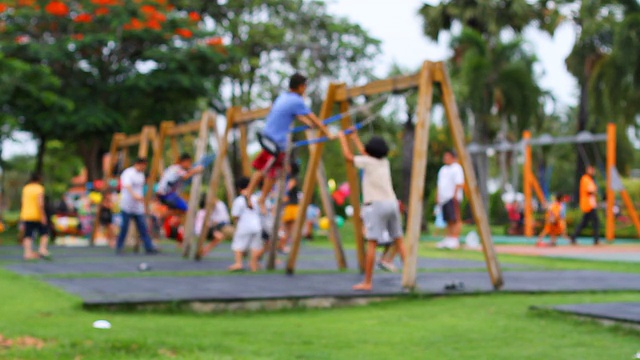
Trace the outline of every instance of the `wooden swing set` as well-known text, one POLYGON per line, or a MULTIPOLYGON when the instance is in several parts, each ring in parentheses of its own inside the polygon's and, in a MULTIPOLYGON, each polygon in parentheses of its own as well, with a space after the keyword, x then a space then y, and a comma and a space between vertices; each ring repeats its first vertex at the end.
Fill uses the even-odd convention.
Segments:
MULTIPOLYGON (((330 83, 319 116, 323 120, 331 115, 336 104, 342 114, 348 111, 351 99, 361 96, 371 96, 413 89, 418 89, 417 120, 415 128, 415 136, 407 226, 405 236, 407 247, 407 259, 403 269, 402 287, 415 289, 418 248, 423 218, 424 196, 430 122, 434 85, 439 85, 448 122, 464 173, 472 213, 482 242, 487 268, 494 288, 501 288, 503 279, 492 241, 488 220, 481 198, 471 160, 466 150, 464 133, 450 81, 444 63, 425 61, 418 74, 396 77, 372 82, 362 86, 348 87, 343 83, 330 83)), ((317 178, 313 175, 320 165, 324 143, 320 142, 312 145, 302 190, 303 194, 293 232, 293 246, 287 264, 287 273, 292 274, 295 270, 295 266, 300 247, 304 215, 311 200, 311 194, 317 178)), ((358 264, 360 269, 364 269, 365 248, 360 214, 358 173, 353 164, 347 163, 347 177, 350 188, 350 202, 354 209, 353 221, 355 229, 358 264)), ((352 125, 349 116, 344 116, 340 124, 343 131, 352 125)))

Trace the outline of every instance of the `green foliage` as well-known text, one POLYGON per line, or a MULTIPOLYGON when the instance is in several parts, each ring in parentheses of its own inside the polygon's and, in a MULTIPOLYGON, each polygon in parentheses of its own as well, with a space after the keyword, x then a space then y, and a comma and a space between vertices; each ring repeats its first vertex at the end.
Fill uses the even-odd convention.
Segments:
POLYGON ((138 132, 143 124, 154 123, 170 118, 179 121, 192 118, 198 99, 216 92, 219 81, 219 66, 223 59, 220 47, 209 45, 214 33, 204 20, 194 19, 190 14, 173 9, 164 2, 152 1, 104 1, 78 0, 55 4, 65 7, 54 13, 48 1, 27 2, 16 6, 9 3, 10 9, 0 15, 4 30, 0 35, 0 50, 9 58, 18 59, 30 64, 36 69, 45 65, 61 85, 57 93, 66 100, 62 106, 53 107, 48 103, 54 103, 52 94, 34 83, 44 101, 41 105, 33 102, 17 104, 13 109, 17 117, 21 119, 21 127, 35 134, 37 138, 69 140, 84 144, 83 153, 96 153, 95 148, 109 141, 108 135, 116 131, 138 132))
POLYGON ((508 215, 505 206, 504 202, 502 200, 502 193, 498 191, 490 195, 489 202, 489 216, 491 224, 498 225, 503 225, 509 223, 508 215))
MULTIPOLYGON (((54 200, 57 199, 69 189, 71 177, 79 175, 83 166, 82 159, 76 155, 76 149, 72 144, 54 140, 47 142, 46 147, 47 157, 45 158, 43 172, 46 175, 43 177, 46 194, 54 200)), ((19 210, 20 204, 21 189, 27 181, 35 165, 36 160, 33 156, 23 155, 18 155, 5 162, 2 174, 2 181, 6 190, 5 205, 10 210, 19 210)))
POLYGON ((375 56, 379 53, 379 41, 373 38, 362 28, 346 19, 330 15, 324 1, 313 1, 293 0, 289 1, 231 0, 225 3, 220 12, 215 15, 221 28, 230 38, 229 62, 223 71, 232 89, 231 104, 249 107, 270 103, 277 94, 288 86, 286 80, 291 73, 296 70, 303 72, 310 78, 308 92, 316 107, 324 97, 324 91, 329 80, 340 79, 350 84, 369 79, 375 56))

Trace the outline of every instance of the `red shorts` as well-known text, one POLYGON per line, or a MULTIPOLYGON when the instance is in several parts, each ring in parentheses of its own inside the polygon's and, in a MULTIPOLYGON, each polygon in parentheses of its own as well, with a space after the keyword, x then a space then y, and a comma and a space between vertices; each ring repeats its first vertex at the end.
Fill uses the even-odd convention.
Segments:
POLYGON ((278 170, 282 169, 285 157, 285 153, 279 153, 277 157, 269 153, 264 150, 263 149, 253 162, 253 168, 257 170, 266 172, 266 176, 270 178, 276 178, 278 170))

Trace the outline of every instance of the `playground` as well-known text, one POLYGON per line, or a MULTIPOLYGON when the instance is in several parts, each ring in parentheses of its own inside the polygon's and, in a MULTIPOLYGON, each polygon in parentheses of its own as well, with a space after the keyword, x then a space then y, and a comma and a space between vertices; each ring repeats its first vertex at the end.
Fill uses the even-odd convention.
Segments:
POLYGON ((354 0, 312 1, 36 0, 0 1, 0 295, 0 359, 623 359, 640 358, 640 184, 639 59, 640 5, 633 2, 436 1, 407 0, 390 6, 371 1, 354 9, 354 0))

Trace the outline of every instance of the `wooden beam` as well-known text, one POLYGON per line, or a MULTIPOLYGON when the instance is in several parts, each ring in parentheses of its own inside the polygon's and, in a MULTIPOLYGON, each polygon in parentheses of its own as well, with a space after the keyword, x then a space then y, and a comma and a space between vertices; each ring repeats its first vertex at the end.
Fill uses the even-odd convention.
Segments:
MULTIPOLYGON (((171 128, 168 134, 170 136, 179 136, 192 133, 199 132, 202 125, 201 120, 194 121, 178 124, 171 128)), ((216 125, 214 120, 208 119, 206 125, 209 129, 216 125)))
POLYGON ((629 216, 631 219, 637 232, 638 237, 640 238, 640 220, 637 213, 633 202, 626 189, 620 191, 621 197, 628 211, 629 216))
POLYGON ((263 108, 251 110, 243 110, 235 115, 234 121, 232 126, 239 126, 247 123, 266 118, 270 111, 272 107, 263 108))
POLYGON ((140 133, 127 136, 119 142, 119 148, 122 148, 134 146, 140 144, 141 140, 142 132, 140 133))
POLYGON ((239 127, 240 133, 240 142, 239 147, 240 145, 241 159, 243 177, 244 176, 250 177, 251 173, 251 166, 249 157, 247 152, 248 142, 248 125, 244 125, 239 127))
MULTIPOLYGON (((615 192, 612 185, 612 172, 614 171, 616 164, 616 125, 610 122, 607 126, 606 159, 606 211, 605 234, 606 241, 612 242, 615 238, 615 216, 614 212, 615 202, 615 192)), ((639 236, 640 236, 640 228, 636 226, 637 227, 639 236)), ((635 212, 633 208, 631 211, 635 212)))
MULTIPOLYGON (((197 251, 198 239, 194 238, 195 219, 199 204, 202 181, 202 172, 192 177, 188 207, 185 224, 183 244, 189 244, 185 248, 185 256, 187 251, 189 251, 189 258, 196 259, 197 251)), ((208 143, 208 134, 210 117, 208 112, 204 112, 201 117, 199 131, 194 158, 200 160, 205 154, 208 143)))
MULTIPOLYGON (((318 143, 310 146, 313 150, 308 162, 302 189, 303 196, 299 206, 292 234, 293 244, 288 258, 286 271, 289 275, 294 273, 301 242, 302 234, 302 230, 306 217, 306 210, 311 201, 316 179, 316 172, 320 163, 324 143, 318 143)), ((326 96, 319 115, 321 119, 327 118, 331 113, 333 109, 336 86, 338 85, 331 83, 328 88, 326 96)))
MULTIPOLYGON (((325 214, 330 221, 330 226, 328 235, 329 239, 333 246, 338 268, 342 270, 347 269, 347 263, 339 231, 335 219, 335 211, 331 197, 327 188, 327 180, 325 168, 321 159, 316 175, 316 181, 317 183, 322 206, 325 214)), ((311 138, 308 132, 306 132, 307 138, 311 138)), ((310 152, 312 152, 314 148, 310 148, 310 152)))
POLYGON ((419 78, 419 74, 414 74, 412 75, 400 76, 387 79, 374 81, 362 86, 358 86, 349 88, 344 87, 337 90, 336 92, 335 101, 340 102, 348 101, 352 98, 363 95, 368 96, 402 90, 405 90, 418 87, 419 78))
POLYGON ((145 203, 149 206, 153 193, 153 187, 163 169, 164 153, 164 145, 169 129, 173 126, 173 122, 169 121, 163 121, 160 125, 160 129, 156 140, 153 144, 153 156, 149 173, 147 191, 145 195, 145 203))
MULTIPOLYGON (((354 211, 352 218, 355 227, 354 231, 357 257, 358 261, 358 266, 361 272, 364 272, 365 268, 365 242, 362 229, 363 229, 363 225, 361 216, 360 195, 360 184, 358 171, 352 162, 346 162, 346 173, 348 182, 350 187, 350 202, 353 207, 354 211)), ((350 116, 347 115, 341 119, 341 128, 345 130, 353 125, 350 116)), ((346 113, 349 111, 349 101, 343 101, 339 103, 340 105, 340 113, 346 113)), ((338 87, 337 92, 345 86, 338 87)))
POLYGON ((469 202, 482 244, 487 268, 494 288, 499 289, 504 283, 502 274, 493 243, 488 220, 475 175, 471 159, 466 149, 464 131, 451 85, 450 80, 443 62, 437 62, 436 69, 439 74, 443 102, 447 116, 449 126, 451 130, 453 141, 458 154, 459 161, 464 171, 465 181, 469 189, 469 202))
POLYGON ((531 137, 531 133, 526 129, 523 133, 522 137, 525 144, 524 155, 523 185, 524 201, 524 235, 528 237, 534 236, 534 231, 535 223, 533 214, 532 197, 532 154, 530 141, 531 137))
MULTIPOLYGON (((205 215, 196 246, 195 260, 200 260, 200 251, 206 239, 207 233, 211 225, 210 220, 210 216, 214 209, 216 202, 218 201, 217 194, 220 178, 222 174, 224 162, 227 158, 228 140, 228 136, 232 126, 234 114, 237 109, 233 107, 228 109, 226 114, 227 124, 224 134, 221 138, 218 154, 217 155, 212 169, 208 187, 209 187, 206 198, 205 215)), ((231 208, 232 199, 229 200, 229 208, 231 208)))
POLYGON ((431 62, 424 62, 419 74, 418 89, 417 120, 415 127, 415 133, 412 164, 411 183, 405 238, 406 248, 406 260, 403 268, 402 287, 409 289, 414 289, 416 285, 416 279, 419 239, 421 234, 424 193, 426 175, 430 121, 433 93, 433 66, 431 62))

